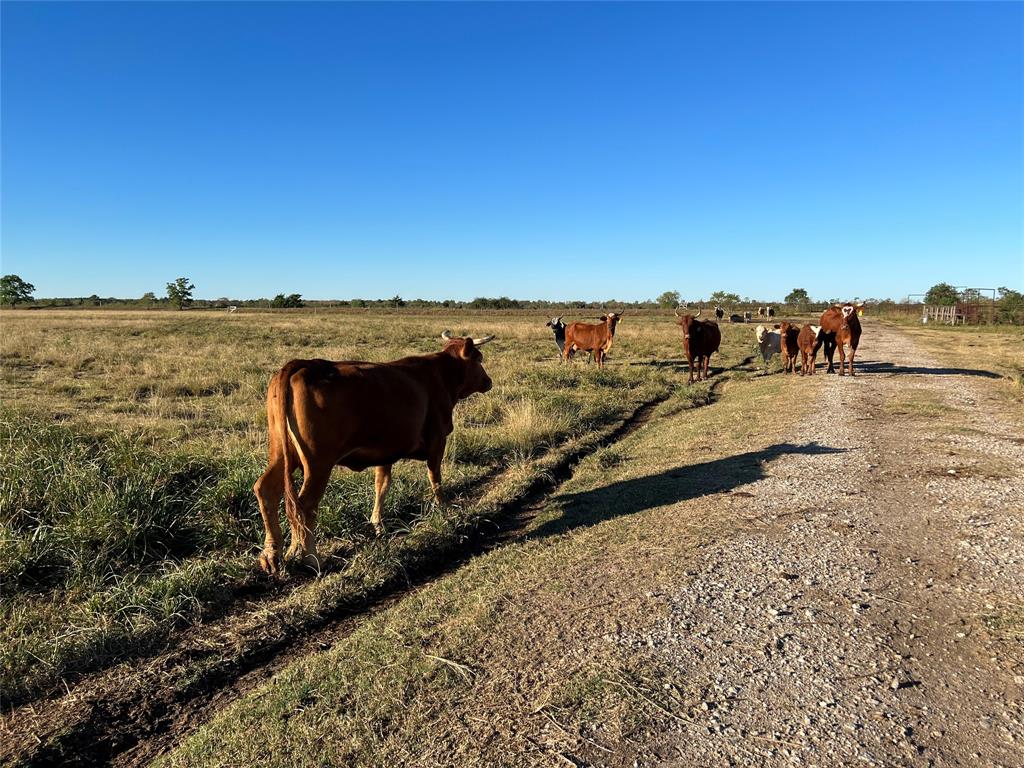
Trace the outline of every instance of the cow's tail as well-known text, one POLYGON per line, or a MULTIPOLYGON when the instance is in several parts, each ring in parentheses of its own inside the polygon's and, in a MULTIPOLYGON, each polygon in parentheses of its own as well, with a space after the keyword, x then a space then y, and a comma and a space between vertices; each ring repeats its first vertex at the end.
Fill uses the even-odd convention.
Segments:
POLYGON ((282 368, 280 375, 278 404, 279 408, 278 419, 280 426, 281 447, 283 452, 284 484, 284 502, 286 515, 293 526, 299 527, 298 504, 290 461, 291 448, 293 444, 296 450, 300 451, 298 439, 292 440, 291 416, 292 396, 291 378, 296 369, 291 363, 282 368))

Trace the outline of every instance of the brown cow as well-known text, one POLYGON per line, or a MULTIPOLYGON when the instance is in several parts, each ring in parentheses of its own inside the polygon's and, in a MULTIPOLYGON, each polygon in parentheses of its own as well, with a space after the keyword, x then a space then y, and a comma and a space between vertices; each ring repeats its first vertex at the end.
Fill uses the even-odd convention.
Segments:
POLYGON ((813 352, 816 352, 823 342, 825 346, 825 355, 828 361, 827 373, 835 373, 834 354, 838 347, 840 358, 839 374, 844 375, 846 362, 845 345, 849 345, 851 349, 849 360, 849 374, 854 376, 853 363, 862 332, 858 314, 863 308, 862 304, 855 305, 847 301, 846 304, 832 306, 823 312, 820 319, 821 331, 813 352))
POLYGON ((563 361, 570 361, 573 351, 578 350, 592 352, 599 368, 603 366, 605 356, 611 347, 616 327, 621 320, 622 313, 610 312, 603 316, 601 324, 590 324, 578 322, 568 325, 565 330, 565 342, 563 350, 563 361))
POLYGON ((784 321, 780 325, 780 350, 783 360, 784 368, 784 372, 789 373, 796 373, 796 361, 799 350, 798 339, 800 332, 799 326, 784 321))
POLYGON ((269 451, 267 468, 254 486, 265 528, 265 544, 258 563, 268 573, 278 572, 283 537, 277 510, 283 494, 292 535, 287 557, 319 567, 315 539, 316 511, 335 465, 358 471, 375 466, 375 502, 370 522, 381 533, 381 508, 390 482, 393 464, 400 459, 425 460, 436 502, 441 503, 441 464, 447 437, 453 430, 452 414, 456 402, 493 386, 482 365, 483 357, 478 348, 494 338, 455 338, 445 330, 443 351, 381 363, 354 361, 333 362, 319 359, 290 361, 271 379, 267 396, 269 451), (296 495, 291 472, 301 464, 304 480, 301 491, 296 495))
POLYGON ((689 365, 689 384, 694 382, 694 360, 697 361, 696 371, 697 375, 696 381, 708 378, 710 355, 719 350, 721 339, 721 334, 717 323, 710 320, 697 320, 702 311, 700 310, 694 315, 686 314, 680 315, 676 309, 677 324, 684 330, 684 349, 689 365))
POLYGON ((801 375, 813 375, 816 362, 816 353, 817 349, 816 345, 818 334, 821 327, 807 324, 800 330, 797 342, 801 353, 801 375))

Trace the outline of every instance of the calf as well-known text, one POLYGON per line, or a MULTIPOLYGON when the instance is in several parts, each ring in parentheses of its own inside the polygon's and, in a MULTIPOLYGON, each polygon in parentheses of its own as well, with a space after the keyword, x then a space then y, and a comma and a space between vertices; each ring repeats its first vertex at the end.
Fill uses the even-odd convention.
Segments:
POLYGON ((563 355, 563 361, 569 361, 574 350, 583 350, 592 352, 599 368, 603 367, 605 356, 611 347, 616 327, 621 320, 622 313, 610 312, 603 316, 601 324, 573 323, 566 327, 563 355))
POLYGON ((789 373, 796 373, 796 359, 799 351, 798 338, 800 334, 800 329, 797 325, 786 322, 782 322, 779 329, 780 339, 780 350, 783 360, 784 372, 789 373))
POLYGON ((858 313, 863 311, 863 305, 849 303, 832 306, 823 312, 820 319, 821 331, 814 349, 815 353, 823 343, 825 347, 825 355, 828 362, 827 373, 835 373, 834 354, 838 347, 840 357, 840 365, 839 374, 844 376, 846 359, 845 346, 849 345, 851 349, 849 359, 849 374, 854 375, 853 364, 862 331, 858 313))
POLYGON ((806 323, 801 329, 797 341, 801 354, 801 375, 813 375, 815 367, 817 349, 816 344, 820 326, 814 326, 806 323))
POLYGON ((723 320, 725 313, 721 306, 716 305, 714 309, 717 321, 720 322, 723 320))
POLYGON ((775 315, 775 311, 774 307, 768 306, 766 309, 766 314, 768 319, 773 319, 775 315))
POLYGON ((759 324, 755 330, 758 347, 766 368, 773 355, 777 353, 781 353, 781 336, 778 330, 769 328, 763 325, 759 324))
POLYGON ((682 327, 684 334, 684 349, 689 365, 689 384, 694 382, 694 360, 696 360, 697 381, 708 378, 708 372, 710 356, 719 350, 721 338, 720 330, 716 322, 709 320, 704 321, 696 319, 700 315, 701 309, 694 315, 686 314, 680 315, 676 309, 677 324, 682 327))

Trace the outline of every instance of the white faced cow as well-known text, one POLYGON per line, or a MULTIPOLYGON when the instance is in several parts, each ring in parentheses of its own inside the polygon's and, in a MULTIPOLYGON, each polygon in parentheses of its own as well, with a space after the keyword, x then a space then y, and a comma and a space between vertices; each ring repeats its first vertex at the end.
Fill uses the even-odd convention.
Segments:
POLYGON ((759 351, 763 359, 766 369, 769 362, 774 354, 781 354, 781 335, 778 329, 769 328, 763 325, 759 324, 755 330, 756 337, 759 351))

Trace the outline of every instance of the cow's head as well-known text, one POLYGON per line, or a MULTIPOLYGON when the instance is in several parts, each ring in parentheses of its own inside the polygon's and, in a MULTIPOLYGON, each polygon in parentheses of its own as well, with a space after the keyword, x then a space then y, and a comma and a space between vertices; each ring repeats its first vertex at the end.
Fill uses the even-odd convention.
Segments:
POLYGON ((692 315, 688 313, 679 314, 678 307, 675 311, 676 319, 676 323, 684 330, 684 338, 689 339, 692 333, 698 333, 702 327, 700 322, 695 320, 701 313, 701 309, 692 315))
POLYGON ((615 328, 622 318, 622 313, 609 312, 601 318, 605 322, 608 327, 611 334, 614 335, 615 328))
POLYGON ((565 325, 562 320, 563 316, 558 316, 550 319, 546 324, 546 326, 552 329, 556 336, 561 334, 564 335, 565 325))
POLYGON ((446 343, 443 351, 463 363, 463 375, 457 386, 456 399, 462 399, 476 393, 485 393, 493 387, 492 382, 483 367, 483 357, 479 347, 491 341, 496 337, 490 335, 475 339, 471 337, 454 337, 448 329, 442 333, 441 337, 446 343))

